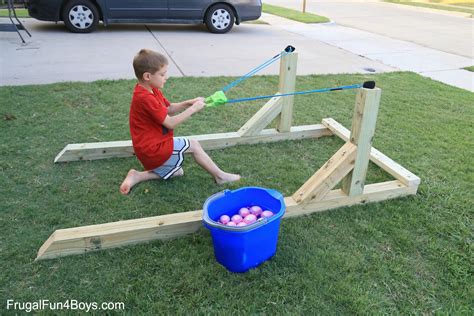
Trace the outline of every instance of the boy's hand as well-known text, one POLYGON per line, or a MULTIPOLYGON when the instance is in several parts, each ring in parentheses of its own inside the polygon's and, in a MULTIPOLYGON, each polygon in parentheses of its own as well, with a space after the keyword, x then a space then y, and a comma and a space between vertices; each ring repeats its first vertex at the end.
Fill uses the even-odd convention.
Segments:
MULTIPOLYGON (((191 107, 193 108, 195 112, 198 112, 202 110, 205 106, 205 104, 203 100, 198 100, 194 102, 191 107)), ((195 98, 198 99, 200 98, 195 98)))
POLYGON ((192 106, 194 103, 199 101, 204 102, 205 100, 205 98, 203 97, 196 97, 196 98, 189 100, 188 101, 189 106, 192 106))

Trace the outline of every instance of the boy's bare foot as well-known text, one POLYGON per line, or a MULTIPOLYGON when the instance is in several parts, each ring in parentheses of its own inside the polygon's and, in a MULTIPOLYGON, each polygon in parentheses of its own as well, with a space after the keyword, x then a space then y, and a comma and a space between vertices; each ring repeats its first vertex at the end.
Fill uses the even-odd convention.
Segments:
POLYGON ((127 195, 135 184, 139 182, 138 179, 138 174, 140 173, 133 169, 130 169, 126 177, 122 183, 120 187, 120 192, 125 195, 127 195))
POLYGON ((242 177, 238 174, 236 174, 226 173, 224 172, 223 174, 219 176, 215 179, 217 184, 223 184, 231 182, 239 181, 241 178, 242 177))
POLYGON ((184 171, 183 168, 179 168, 171 177, 175 177, 182 176, 184 175, 184 171))

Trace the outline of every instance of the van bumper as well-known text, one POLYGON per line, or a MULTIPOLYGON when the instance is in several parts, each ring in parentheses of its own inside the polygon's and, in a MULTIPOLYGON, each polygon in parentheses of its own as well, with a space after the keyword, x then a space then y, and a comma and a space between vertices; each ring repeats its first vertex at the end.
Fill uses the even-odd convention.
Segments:
POLYGON ((246 21, 256 20, 260 18, 262 11, 262 6, 260 1, 256 1, 255 5, 251 5, 247 4, 243 6, 236 5, 236 10, 238 13, 238 18, 239 22, 246 21))

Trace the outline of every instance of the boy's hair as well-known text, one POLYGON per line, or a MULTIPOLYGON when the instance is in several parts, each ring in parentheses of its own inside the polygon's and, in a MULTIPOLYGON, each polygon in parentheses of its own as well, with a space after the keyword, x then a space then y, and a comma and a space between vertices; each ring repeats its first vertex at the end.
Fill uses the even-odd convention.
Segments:
POLYGON ((153 74, 168 64, 167 58, 163 55, 159 53, 149 49, 141 49, 138 53, 133 60, 133 66, 136 77, 140 80, 144 79, 143 78, 143 74, 146 72, 153 74))

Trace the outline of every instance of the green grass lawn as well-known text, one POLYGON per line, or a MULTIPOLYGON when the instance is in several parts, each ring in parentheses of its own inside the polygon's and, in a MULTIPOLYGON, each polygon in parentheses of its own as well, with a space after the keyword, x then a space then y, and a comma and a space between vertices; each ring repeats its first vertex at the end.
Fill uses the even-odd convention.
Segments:
POLYGON ((263 12, 283 17, 289 19, 305 23, 323 23, 331 21, 328 18, 314 14, 310 13, 303 13, 299 11, 283 7, 266 4, 264 2, 262 10, 263 12))
POLYGON ((468 13, 472 15, 473 13, 474 15, 474 10, 472 9, 459 7, 451 6, 447 6, 439 4, 433 4, 429 3, 417 2, 398 0, 383 0, 386 2, 394 3, 398 4, 415 6, 420 7, 424 7, 434 9, 449 11, 468 13))
MULTIPOLYGON (((189 158, 184 162, 185 176, 165 182, 156 181, 139 184, 126 198, 118 193, 119 184, 130 168, 141 168, 135 157, 53 164, 54 157, 68 143, 129 140, 128 113, 134 81, 127 80, 12 87, 0 87, 0 169, 0 227, 2 234, 0 245, 0 300, 5 314, 7 300, 30 302, 42 299, 57 302, 73 299, 83 302, 124 302, 128 314, 304 314, 469 314, 474 310, 472 269, 473 233, 473 163, 472 123, 474 119, 474 97, 472 93, 409 73, 388 73, 375 75, 319 75, 298 77, 296 90, 303 90, 358 83, 372 78, 383 91, 374 146, 419 176, 422 181, 417 196, 345 208, 282 221, 278 249, 275 257, 256 269, 244 274, 231 274, 215 262, 210 234, 203 228, 196 233, 185 237, 52 260, 34 262, 38 248, 57 229, 201 209, 206 197, 222 190, 252 185, 273 188, 289 197, 343 144, 338 137, 241 146, 210 152, 211 157, 225 170, 242 173, 244 179, 238 184, 219 186, 189 158)), ((350 128, 355 96, 354 90, 295 97, 294 125, 316 124, 326 117, 332 117, 350 128)), ((264 102, 254 102, 206 109, 178 128, 174 134, 183 135, 236 131, 264 102)), ((166 96, 173 101, 211 94, 235 78, 170 78, 165 89, 166 96)), ((278 76, 257 76, 229 91, 229 98, 270 94, 277 91, 278 76)), ((368 183, 391 179, 371 164, 368 176, 368 183)))
MULTIPOLYGON (((17 9, 15 10, 17 17, 21 18, 25 18, 29 17, 28 10, 26 9, 17 9)), ((7 9, 0 9, 0 17, 9 17, 9 13, 7 9)))
POLYGON ((465 67, 464 69, 469 71, 474 72, 474 66, 469 66, 471 67, 465 67))

